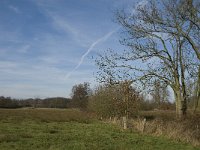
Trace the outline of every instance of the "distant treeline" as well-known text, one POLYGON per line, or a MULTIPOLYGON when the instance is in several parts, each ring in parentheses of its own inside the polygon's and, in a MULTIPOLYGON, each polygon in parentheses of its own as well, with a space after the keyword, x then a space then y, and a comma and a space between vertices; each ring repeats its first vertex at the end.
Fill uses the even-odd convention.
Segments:
POLYGON ((70 103, 71 99, 60 97, 47 98, 43 99, 38 98, 20 99, 13 99, 15 98, 1 96, 0 99, 0 108, 20 108, 25 107, 42 108, 68 108, 70 107, 70 103))

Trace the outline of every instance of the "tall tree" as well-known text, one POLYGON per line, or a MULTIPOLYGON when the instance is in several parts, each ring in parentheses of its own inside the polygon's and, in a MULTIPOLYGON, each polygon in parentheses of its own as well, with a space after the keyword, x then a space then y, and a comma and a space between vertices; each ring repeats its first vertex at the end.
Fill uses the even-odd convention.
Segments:
POLYGON ((101 55, 97 58, 96 63, 100 70, 99 73, 98 79, 105 81, 109 79, 113 80, 127 78, 135 82, 139 82, 139 85, 144 85, 142 86, 151 88, 155 79, 160 81, 162 83, 168 85, 173 89, 175 97, 177 117, 186 116, 187 106, 186 80, 194 75, 190 72, 195 72, 199 62, 197 59, 196 50, 191 50, 192 44, 187 37, 189 35, 195 39, 196 43, 200 41, 198 36, 194 33, 196 20, 191 20, 194 22, 192 26, 178 14, 190 14, 191 9, 186 9, 188 4, 189 0, 170 0, 166 1, 150 0, 147 5, 139 5, 132 15, 124 11, 118 11, 116 16, 118 22, 123 28, 124 34, 121 43, 129 48, 124 51, 116 53, 113 51, 109 50, 110 53, 106 53, 105 55, 101 55))
POLYGON ((196 79, 196 93, 195 91, 196 98, 195 111, 198 106, 198 104, 200 100, 200 39, 199 41, 200 33, 200 1, 196 0, 183 0, 181 9, 176 10, 178 11, 177 16, 184 22, 188 25, 188 29, 186 30, 185 30, 179 27, 179 32, 180 32, 182 37, 186 40, 189 46, 189 49, 193 50, 196 55, 197 60, 198 58, 198 64, 197 62, 198 68, 196 79))

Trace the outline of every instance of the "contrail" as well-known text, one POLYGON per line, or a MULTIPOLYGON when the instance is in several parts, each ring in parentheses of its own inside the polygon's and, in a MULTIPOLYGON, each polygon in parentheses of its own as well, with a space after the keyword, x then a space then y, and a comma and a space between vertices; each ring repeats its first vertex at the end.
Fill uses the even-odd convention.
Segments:
POLYGON ((84 58, 90 53, 95 46, 101 42, 106 40, 114 33, 118 30, 120 29, 118 28, 108 33, 91 44, 90 46, 87 50, 81 57, 81 58, 79 62, 73 70, 66 75, 66 79, 68 79, 76 69, 78 69, 83 62, 84 58))

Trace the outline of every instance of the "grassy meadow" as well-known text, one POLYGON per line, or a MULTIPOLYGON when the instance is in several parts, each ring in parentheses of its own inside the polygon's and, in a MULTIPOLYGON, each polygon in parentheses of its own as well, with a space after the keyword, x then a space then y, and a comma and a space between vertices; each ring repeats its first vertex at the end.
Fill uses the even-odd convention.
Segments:
POLYGON ((107 150, 105 149, 127 150, 125 149, 142 150, 153 150, 157 149, 166 150, 179 150, 177 149, 185 150, 200 149, 199 147, 194 147, 191 145, 183 143, 170 140, 163 137, 155 137, 137 133, 137 132, 131 130, 123 131, 120 127, 110 124, 98 121, 91 116, 86 113, 73 109, 5 109, 0 109, 0 149, 3 150, 45 150, 77 150, 82 150, 87 149, 91 150, 102 149, 107 150))

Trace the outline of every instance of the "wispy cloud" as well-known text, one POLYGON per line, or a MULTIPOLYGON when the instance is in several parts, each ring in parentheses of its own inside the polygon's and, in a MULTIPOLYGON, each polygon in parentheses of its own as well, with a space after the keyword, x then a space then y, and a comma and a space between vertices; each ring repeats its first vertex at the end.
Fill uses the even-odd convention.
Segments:
MULTIPOLYGON (((48 8, 53 6, 48 3, 47 3, 44 1, 38 1, 36 2, 35 2, 38 7, 42 13, 51 18, 51 23, 53 26, 57 31, 61 31, 67 35, 70 35, 70 40, 75 42, 79 45, 83 47, 87 47, 89 44, 91 40, 91 38, 85 34, 84 35, 84 31, 78 27, 77 26, 77 22, 75 23, 73 23, 72 19, 67 17, 66 13, 63 13, 63 12, 59 10, 55 11, 53 11, 50 9, 48 8)), ((54 2, 55 9, 57 9, 57 3, 54 2)))
POLYGON ((90 61, 86 59, 90 53, 96 49, 101 50, 114 47, 118 48, 118 41, 113 34, 117 31, 117 25, 112 22, 112 13, 109 9, 116 9, 120 7, 126 7, 129 2, 133 2, 136 0, 114 0, 106 1, 108 0, 86 2, 81 1, 77 3, 74 1, 62 1, 50 0, 46 1, 42 0, 29 0, 18 3, 12 2, 5 3, 5 9, 1 9, 3 18, 3 21, 0 26, 0 35, 1 33, 0 42, 0 95, 19 97, 33 97, 38 95, 42 97, 57 96, 68 96, 73 85, 84 82, 91 82, 91 84, 95 84, 93 76, 94 66, 90 61), (27 6, 29 7, 29 11, 24 12, 23 10, 27 10, 27 6), (8 17, 10 21, 7 21, 8 17))
POLYGON ((20 8, 15 7, 17 6, 10 5, 8 6, 10 10, 14 11, 15 13, 20 14, 22 12, 18 9, 20 8))
POLYGON ((108 39, 112 34, 116 32, 119 28, 116 29, 108 33, 91 44, 90 46, 84 54, 82 55, 80 60, 73 70, 67 74, 66 79, 67 79, 71 76, 74 71, 80 67, 84 60, 87 55, 92 51, 95 46, 101 42, 102 42, 108 39))
POLYGON ((37 97, 45 98, 46 97, 61 96, 65 97, 69 96, 71 88, 74 84, 85 82, 83 81, 92 82, 94 79, 89 75, 91 74, 91 70, 76 72, 73 76, 73 80, 71 79, 67 80, 66 81, 65 76, 67 72, 68 71, 54 67, 48 66, 38 63, 33 65, 28 62, 25 64, 21 62, 5 61, 0 61, 0 95, 9 96, 20 98, 37 97))
POLYGON ((84 34, 76 28, 71 25, 67 20, 66 18, 62 17, 48 11, 48 12, 53 20, 54 27, 58 29, 58 30, 62 30, 66 33, 71 35, 71 37, 74 41, 80 45, 85 47, 86 46, 88 45, 88 41, 90 41, 90 39, 84 34))
POLYGON ((29 48, 32 46, 28 44, 23 46, 18 50, 20 53, 27 53, 29 49, 29 48))

